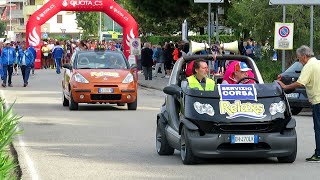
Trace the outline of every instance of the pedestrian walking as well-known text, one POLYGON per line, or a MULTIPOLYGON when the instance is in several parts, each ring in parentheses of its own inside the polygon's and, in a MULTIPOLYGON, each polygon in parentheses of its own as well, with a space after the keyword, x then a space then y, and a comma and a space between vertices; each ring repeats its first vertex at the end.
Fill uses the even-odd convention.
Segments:
POLYGON ((163 49, 162 50, 161 46, 157 46, 156 49, 157 49, 155 55, 154 54, 154 59, 156 63, 155 70, 153 77, 157 77, 157 75, 160 67, 161 73, 161 78, 164 78, 165 76, 165 68, 164 70, 165 57, 163 49))
POLYGON ((307 95, 312 105, 313 120, 314 124, 315 142, 316 146, 314 154, 310 157, 305 159, 308 162, 320 162, 320 84, 318 79, 320 72, 320 61, 315 58, 312 49, 304 45, 296 50, 296 54, 300 62, 303 66, 301 73, 297 81, 288 85, 286 85, 280 81, 277 81, 283 89, 293 89, 304 86, 306 89, 307 95))
MULTIPOLYGON (((34 46, 30 44, 29 48, 28 48, 32 53, 33 57, 36 58, 36 51, 34 47, 32 47, 34 46)), ((33 76, 34 74, 34 69, 35 71, 34 63, 33 63, 31 68, 32 74, 33 76)))
POLYGON ((3 69, 3 81, 2 86, 5 87, 6 87, 7 81, 8 79, 8 86, 11 87, 12 87, 12 78, 13 68, 13 64, 16 59, 16 55, 15 48, 12 47, 10 41, 6 41, 5 43, 5 47, 2 49, 1 56, 1 62, 3 69))
POLYGON ((56 45, 56 47, 55 45, 52 51, 52 55, 55 61, 56 69, 56 73, 58 74, 62 73, 60 71, 61 60, 63 56, 64 52, 63 48, 61 47, 59 42, 57 40, 56 45))
POLYGON ((152 49, 150 49, 150 44, 147 42, 144 43, 144 47, 141 51, 141 62, 145 78, 145 80, 152 80, 152 71, 153 61, 152 57, 153 53, 152 49))
POLYGON ((21 47, 21 50, 19 52, 19 56, 22 58, 19 58, 19 62, 18 63, 21 69, 24 85, 22 86, 26 87, 28 84, 28 82, 30 74, 31 69, 34 63, 35 58, 30 48, 26 48, 26 46, 24 43, 21 47))

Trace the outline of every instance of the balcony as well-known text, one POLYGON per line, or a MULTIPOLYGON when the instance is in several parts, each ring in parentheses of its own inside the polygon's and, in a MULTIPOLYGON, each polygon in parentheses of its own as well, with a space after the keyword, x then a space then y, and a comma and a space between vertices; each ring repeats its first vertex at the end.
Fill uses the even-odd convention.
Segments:
MULTIPOLYGON (((20 18, 24 18, 23 14, 23 10, 12 10, 11 13, 11 17, 13 19, 20 18)), ((9 13, 11 12, 9 12, 8 11, 7 17, 9 17, 10 15, 9 13)))
POLYGON ((42 7, 42 5, 26 5, 28 6, 24 6, 24 10, 23 11, 26 16, 30 16, 31 15, 36 11, 42 7))
POLYGON ((11 3, 22 2, 22 3, 26 0, 6 0, 6 3, 10 3, 11 1, 11 3))

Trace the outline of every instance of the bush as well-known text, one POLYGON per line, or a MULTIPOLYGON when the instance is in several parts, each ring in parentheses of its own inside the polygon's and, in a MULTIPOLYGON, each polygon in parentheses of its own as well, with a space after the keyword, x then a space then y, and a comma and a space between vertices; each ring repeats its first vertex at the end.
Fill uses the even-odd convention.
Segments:
POLYGON ((19 133, 17 130, 17 126, 20 118, 22 118, 14 114, 12 114, 12 110, 13 106, 12 104, 9 109, 5 109, 5 102, 2 98, 0 101, 0 155, 0 179, 15 179, 16 176, 14 171, 17 166, 17 164, 15 164, 14 159, 10 154, 8 151, 10 145, 15 135, 19 133))
POLYGON ((282 63, 281 65, 281 60, 275 61, 271 61, 268 57, 267 59, 263 59, 258 61, 256 61, 256 65, 257 65, 260 72, 265 83, 269 83, 272 82, 277 79, 277 76, 281 73, 282 63))

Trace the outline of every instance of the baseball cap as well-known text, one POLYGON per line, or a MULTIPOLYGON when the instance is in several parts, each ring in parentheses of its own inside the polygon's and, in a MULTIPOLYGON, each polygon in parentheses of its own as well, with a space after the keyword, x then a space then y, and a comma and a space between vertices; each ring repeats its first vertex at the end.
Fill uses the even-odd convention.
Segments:
POLYGON ((11 43, 8 39, 7 41, 6 39, 5 44, 11 44, 11 43))
POLYGON ((253 69, 249 68, 245 62, 240 62, 236 64, 235 67, 235 71, 248 71, 253 69))
POLYGON ((45 42, 44 42, 45 45, 49 43, 45 42))

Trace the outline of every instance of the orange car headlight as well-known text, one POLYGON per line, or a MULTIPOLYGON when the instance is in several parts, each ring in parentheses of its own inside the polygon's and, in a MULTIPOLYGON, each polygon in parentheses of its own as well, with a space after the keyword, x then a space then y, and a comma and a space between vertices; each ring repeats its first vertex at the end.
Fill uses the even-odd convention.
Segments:
POLYGON ((134 81, 134 78, 132 74, 130 73, 128 73, 128 74, 122 82, 123 83, 130 83, 134 81))
POLYGON ((80 74, 78 73, 74 75, 74 78, 76 82, 83 83, 89 83, 89 81, 80 74))

